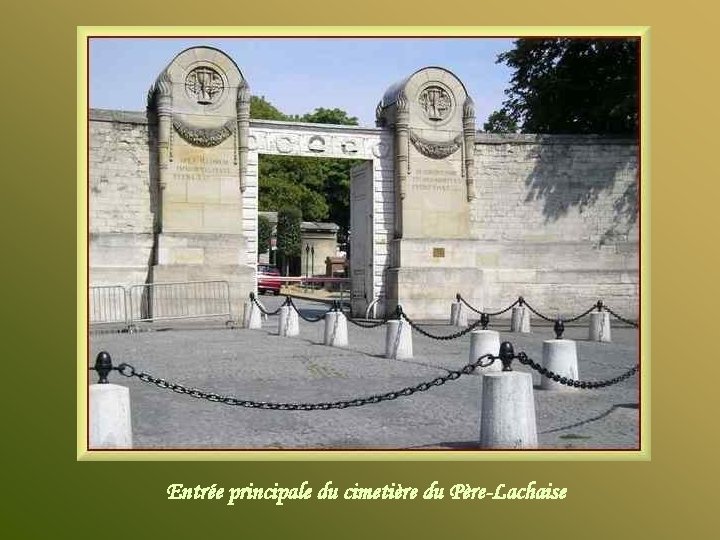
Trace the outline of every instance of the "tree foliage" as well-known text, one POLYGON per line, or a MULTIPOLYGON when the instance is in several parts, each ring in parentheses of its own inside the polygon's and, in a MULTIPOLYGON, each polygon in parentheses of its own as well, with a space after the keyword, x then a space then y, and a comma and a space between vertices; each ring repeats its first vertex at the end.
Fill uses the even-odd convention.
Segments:
POLYGON ((301 226, 302 216, 301 212, 297 207, 291 206, 287 206, 280 209, 278 213, 277 232, 277 252, 282 258, 285 274, 287 274, 289 259, 301 255, 301 226))
POLYGON ((260 215, 262 216, 258 216, 258 254, 269 252, 272 235, 272 225, 266 216, 260 215))
POLYGON ((351 125, 358 125, 358 121, 357 117, 349 117, 346 112, 338 108, 329 109, 323 108, 316 108, 314 112, 303 115, 300 121, 304 122, 328 124, 351 125))
MULTIPOLYGON (((340 237, 346 237, 349 226, 350 170, 356 160, 318 158, 285 156, 263 156, 259 163, 259 210, 264 211, 276 211, 285 206, 296 206, 301 210, 303 219, 310 221, 330 220, 340 226, 340 237)), ((251 103, 251 117, 261 119, 349 125, 357 125, 358 119, 337 108, 317 108, 314 112, 299 116, 285 115, 262 97, 253 96, 251 103)))
POLYGON ((517 122, 512 118, 509 115, 505 110, 501 109, 490 114, 487 121, 484 124, 483 131, 491 133, 516 133, 518 130, 517 122))
POLYGON ((491 115, 486 126, 491 129, 510 130, 514 124, 526 133, 609 134, 636 134, 638 126, 638 92, 639 40, 622 38, 589 39, 567 38, 555 38, 543 39, 527 38, 515 40, 513 50, 500 54, 497 62, 506 64, 514 70, 503 107, 491 115))
POLYGON ((288 120, 287 116, 280 111, 262 97, 251 95, 250 110, 250 117, 256 119, 279 120, 288 120))

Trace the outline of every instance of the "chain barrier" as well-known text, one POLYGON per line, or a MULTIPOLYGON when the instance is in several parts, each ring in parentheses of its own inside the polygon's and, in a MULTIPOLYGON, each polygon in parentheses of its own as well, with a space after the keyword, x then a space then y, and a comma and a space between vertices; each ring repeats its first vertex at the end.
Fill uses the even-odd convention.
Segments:
MULTIPOLYGON (((520 297, 513 303, 503 310, 496 312, 485 312, 478 310, 471 305, 458 293, 455 297, 471 310, 479 315, 496 316, 504 313, 508 311, 512 308, 518 305, 523 306, 527 306, 530 311, 537 316, 551 323, 559 319, 557 318, 548 317, 537 310, 522 297, 520 297)), ((638 322, 625 318, 616 313, 601 301, 598 302, 578 315, 568 318, 559 318, 565 323, 569 323, 574 322, 590 314, 595 308, 599 311, 606 310, 617 319, 627 324, 636 328, 638 327, 638 322)))
POLYGON ((627 319, 619 315, 612 310, 608 307, 604 305, 604 309, 606 310, 612 315, 619 320, 633 327, 638 328, 639 326, 638 322, 627 319))
POLYGON ((577 388, 586 389, 591 389, 602 388, 616 384, 636 374, 639 370, 640 366, 637 364, 620 375, 614 378, 601 381, 587 381, 575 380, 567 377, 561 376, 543 367, 529 358, 523 351, 514 356, 521 364, 526 365, 536 371, 541 375, 561 384, 577 388))
POLYGON ((398 310, 397 308, 390 314, 385 316, 380 320, 376 322, 368 322, 362 321, 358 319, 353 318, 350 311, 342 311, 348 321, 353 324, 357 326, 362 328, 369 329, 376 328, 386 324, 389 321, 398 318, 398 310))
POLYGON ((584 312, 574 317, 566 319, 563 319, 564 322, 574 322, 585 316, 589 314, 594 310, 596 306, 592 306, 584 312))
POLYGON ((532 307, 524 298, 520 297, 519 302, 521 306, 524 305, 533 313, 537 316, 546 321, 550 322, 554 322, 556 319, 551 318, 544 315, 539 312, 532 307))
POLYGON ((297 313, 299 317, 308 322, 313 323, 320 322, 318 321, 324 320, 326 314, 330 312, 335 311, 334 307, 328 310, 317 318, 313 317, 309 317, 302 314, 299 309, 295 304, 291 297, 288 297, 288 305, 292 307, 297 313))
POLYGON ((507 307, 499 311, 495 312, 486 312, 478 310, 472 306, 458 293, 456 296, 458 300, 467 306, 471 310, 480 315, 497 316, 503 314, 511 309, 520 303, 520 298, 514 302, 507 307))
POLYGON ((467 364, 458 370, 450 370, 447 374, 425 382, 398 390, 359 398, 329 402, 307 403, 269 402, 255 401, 209 392, 175 383, 154 376, 145 372, 138 372, 131 364, 123 363, 115 369, 122 375, 129 378, 135 377, 142 381, 180 394, 184 394, 199 399, 203 399, 228 405, 269 410, 306 411, 341 409, 378 403, 412 395, 418 392, 423 392, 472 373, 477 369, 489 366, 499 357, 490 354, 486 354, 467 364))
POLYGON ((257 306, 261 313, 268 316, 272 316, 276 315, 280 312, 283 307, 290 304, 290 297, 286 297, 285 301, 274 311, 271 312, 266 310, 260 303, 254 293, 250 293, 250 298, 253 303, 257 306))
POLYGON ((467 327, 453 334, 442 336, 435 335, 428 332, 422 328, 416 323, 407 317, 407 315, 399 308, 399 315, 406 321, 407 321, 412 328, 424 336, 440 341, 452 340, 460 337, 475 329, 483 323, 479 320, 471 324, 467 327))

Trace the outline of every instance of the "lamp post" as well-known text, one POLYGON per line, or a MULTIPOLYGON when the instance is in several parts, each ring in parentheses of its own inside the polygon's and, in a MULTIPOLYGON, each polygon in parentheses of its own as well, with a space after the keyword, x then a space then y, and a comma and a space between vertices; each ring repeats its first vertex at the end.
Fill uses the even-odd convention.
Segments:
MULTIPOLYGON (((305 251, 306 255, 305 266, 305 275, 307 279, 309 276, 309 256, 310 248, 309 244, 306 244, 305 251)), ((307 291, 307 282, 306 280, 304 289, 307 291)))
POLYGON ((310 268, 314 275, 314 244, 311 248, 310 252, 311 254, 311 263, 310 268))

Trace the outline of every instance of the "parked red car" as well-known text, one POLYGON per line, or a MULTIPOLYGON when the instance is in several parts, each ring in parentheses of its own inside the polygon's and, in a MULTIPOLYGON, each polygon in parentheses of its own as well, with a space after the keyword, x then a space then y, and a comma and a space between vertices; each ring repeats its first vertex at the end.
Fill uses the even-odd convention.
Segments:
POLYGON ((280 294, 282 284, 280 277, 280 273, 277 268, 267 265, 258 265, 257 272, 258 270, 258 293, 263 294, 270 292, 276 295, 280 294))

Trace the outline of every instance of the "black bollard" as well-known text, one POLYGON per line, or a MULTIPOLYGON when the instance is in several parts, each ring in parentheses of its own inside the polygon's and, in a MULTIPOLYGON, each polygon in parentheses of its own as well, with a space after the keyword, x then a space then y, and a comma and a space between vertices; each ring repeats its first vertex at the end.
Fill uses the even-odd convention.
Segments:
POLYGON ((94 366, 99 378, 98 384, 109 384, 108 377, 109 373, 113 370, 112 361, 110 354, 105 351, 101 351, 96 357, 95 366, 94 366))
POLYGON ((515 356, 514 351, 513 345, 509 342, 506 341, 501 343, 499 350, 499 357, 503 365, 502 371, 512 371, 511 364, 515 356))
POLYGON ((481 315, 480 322, 483 330, 486 330, 488 325, 489 325, 490 320, 490 316, 486 313, 482 313, 481 315))
POLYGON ((562 339, 562 337, 564 330, 565 329, 563 320, 561 318, 557 318, 554 324, 554 331, 556 335, 556 339, 562 339))

